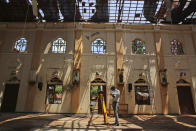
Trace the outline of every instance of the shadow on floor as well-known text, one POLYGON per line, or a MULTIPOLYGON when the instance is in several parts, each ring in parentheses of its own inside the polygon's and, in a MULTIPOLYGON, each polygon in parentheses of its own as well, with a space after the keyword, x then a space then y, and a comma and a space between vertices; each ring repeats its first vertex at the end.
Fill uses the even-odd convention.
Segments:
POLYGON ((196 118, 194 115, 193 117, 189 116, 173 116, 165 115, 167 116, 161 115, 157 115, 159 116, 153 115, 132 115, 132 116, 124 118, 120 118, 129 122, 130 123, 137 125, 143 128, 143 130, 196 130, 196 118))
MULTIPOLYGON (((72 128, 74 129, 75 124, 75 119, 78 121, 85 119, 88 117, 80 116, 76 116, 72 115, 75 117, 66 116, 62 114, 53 114, 35 113, 1 113, 0 122, 0 130, 11 131, 28 131, 34 129, 40 129, 44 128, 48 129, 54 127, 58 129, 64 129, 64 125, 66 125, 66 122, 72 123, 72 128), (66 117, 66 120, 62 120, 60 119, 65 119, 66 117), (54 125, 56 126, 53 126, 54 125)), ((76 127, 80 128, 80 124, 76 127)))
MULTIPOLYGON (((69 131, 74 131, 79 130, 84 131, 88 130, 99 131, 107 130, 110 131, 126 131, 155 130, 196 130, 196 117, 194 114, 193 116, 189 115, 185 116, 157 115, 128 115, 124 117, 120 117, 120 126, 118 127, 111 126, 109 127, 103 124, 103 116, 97 116, 97 118, 93 124, 87 129, 88 122, 89 118, 87 115, 59 114, 55 114, 33 113, 1 113, 0 120, 0 131, 32 131, 37 130, 35 131, 40 131, 44 130, 45 131, 50 130, 60 131, 64 130, 69 131)), ((113 118, 109 118, 113 120, 115 119, 113 118)))

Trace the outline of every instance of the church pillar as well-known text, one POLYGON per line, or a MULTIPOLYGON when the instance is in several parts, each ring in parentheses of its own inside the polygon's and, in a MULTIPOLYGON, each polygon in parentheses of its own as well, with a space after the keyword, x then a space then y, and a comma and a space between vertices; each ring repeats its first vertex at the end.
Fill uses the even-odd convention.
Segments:
MULTIPOLYGON (((120 96, 120 104, 125 104, 125 89, 126 85, 125 82, 124 63, 124 53, 125 55, 124 46, 123 35, 123 31, 116 30, 118 31, 115 32, 115 36, 116 50, 116 68, 118 68, 114 70, 116 70, 115 81, 116 86, 120 91, 121 95, 120 96)), ((116 25, 119 26, 121 25, 116 25)))
MULTIPOLYGON (((78 71, 79 72, 79 76, 80 77, 80 72, 81 62, 81 55, 83 50, 82 39, 82 31, 78 30, 76 30, 75 33, 75 40, 74 55, 74 71, 78 71)), ((72 113, 79 113, 80 97, 80 84, 81 86, 80 82, 79 83, 75 84, 74 83, 74 88, 72 90, 71 103, 71 107, 72 113)), ((80 80, 80 78, 79 79, 79 82, 80 80)))
MULTIPOLYGON (((31 65, 31 71, 34 73, 38 70, 40 63, 41 56, 42 50, 41 51, 42 47, 41 49, 42 45, 43 31, 43 30, 38 29, 36 32, 34 45, 33 46, 32 58, 31 65)), ((36 93, 37 87, 37 83, 32 83, 34 84, 29 84, 27 95, 27 98, 25 106, 25 111, 30 112, 34 111, 33 110, 34 105, 34 101, 36 93)))
POLYGON ((1 35, 0 40, 0 51, 2 47, 5 42, 6 30, 6 24, 2 24, 0 27, 0 37, 1 35))
MULTIPOLYGON (((159 73, 160 75, 160 71, 164 71, 165 68, 164 57, 162 43, 161 35, 155 28, 154 37, 154 41, 156 48, 156 52, 158 65, 159 73)), ((164 114, 168 114, 168 104, 169 106, 168 101, 169 103, 168 94, 168 89, 167 85, 165 86, 163 86, 160 82, 162 78, 161 78, 159 74, 158 78, 159 76, 159 83, 161 84, 159 84, 161 96, 162 108, 162 113, 164 114)))

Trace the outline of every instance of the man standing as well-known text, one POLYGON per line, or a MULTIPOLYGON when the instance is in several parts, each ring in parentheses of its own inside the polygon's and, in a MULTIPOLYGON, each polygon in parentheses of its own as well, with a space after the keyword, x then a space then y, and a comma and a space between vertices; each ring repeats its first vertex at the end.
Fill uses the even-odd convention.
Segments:
POLYGON ((112 94, 111 94, 113 98, 112 106, 114 111, 115 119, 115 126, 119 126, 119 124, 118 117, 119 119, 118 112, 118 107, 120 99, 120 91, 119 90, 114 87, 116 86, 112 86, 111 88, 112 92, 112 94))

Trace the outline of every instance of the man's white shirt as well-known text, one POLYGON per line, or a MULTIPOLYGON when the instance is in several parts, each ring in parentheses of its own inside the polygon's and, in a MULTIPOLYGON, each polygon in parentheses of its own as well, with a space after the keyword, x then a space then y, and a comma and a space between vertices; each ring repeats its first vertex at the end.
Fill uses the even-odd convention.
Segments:
POLYGON ((114 96, 113 99, 113 101, 118 102, 120 101, 120 91, 116 89, 114 90, 112 90, 112 96, 114 96))

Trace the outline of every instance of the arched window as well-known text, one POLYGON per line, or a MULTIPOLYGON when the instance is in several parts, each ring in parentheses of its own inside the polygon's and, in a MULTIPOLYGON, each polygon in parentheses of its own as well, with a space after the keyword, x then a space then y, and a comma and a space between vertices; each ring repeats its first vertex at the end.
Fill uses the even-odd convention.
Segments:
POLYGON ((27 42, 26 38, 21 38, 15 42, 14 50, 18 52, 22 52, 26 51, 27 43, 27 42))
POLYGON ((146 50, 145 43, 142 41, 138 39, 134 39, 136 40, 132 41, 132 50, 134 54, 146 54, 146 50))
POLYGON ((171 53, 174 55, 183 55, 184 53, 182 45, 179 41, 175 40, 173 40, 170 42, 171 48, 171 53))
POLYGON ((105 54, 106 52, 106 43, 101 39, 100 38, 96 39, 96 40, 92 42, 92 45, 91 50, 93 54, 105 54))
POLYGON ((53 42, 52 47, 52 53, 65 53, 66 49, 66 41, 65 41, 61 38, 59 38, 53 42))

